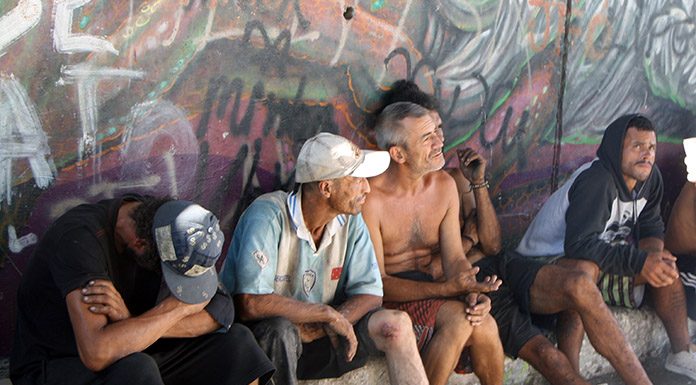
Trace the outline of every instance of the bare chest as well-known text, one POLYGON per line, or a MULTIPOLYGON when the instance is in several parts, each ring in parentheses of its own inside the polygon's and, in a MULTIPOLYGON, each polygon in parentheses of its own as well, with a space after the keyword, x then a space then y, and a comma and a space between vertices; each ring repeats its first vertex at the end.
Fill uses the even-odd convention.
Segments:
POLYGON ((395 199, 386 202, 382 209, 386 215, 382 218, 381 227, 385 257, 414 252, 421 255, 419 251, 428 252, 439 247, 439 228, 445 213, 444 209, 438 203, 431 200, 416 201, 405 199, 395 199))

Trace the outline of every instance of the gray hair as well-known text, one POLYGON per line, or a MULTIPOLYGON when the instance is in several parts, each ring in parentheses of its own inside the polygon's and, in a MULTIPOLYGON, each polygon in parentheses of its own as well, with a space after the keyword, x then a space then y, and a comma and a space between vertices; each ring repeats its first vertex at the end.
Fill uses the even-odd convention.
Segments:
POLYGON ((394 146, 400 146, 405 147, 406 142, 407 132, 402 123, 403 120, 410 117, 415 118, 419 118, 429 114, 429 110, 419 105, 409 102, 398 102, 389 105, 379 114, 375 126, 376 139, 378 147, 383 150, 387 150, 394 146))

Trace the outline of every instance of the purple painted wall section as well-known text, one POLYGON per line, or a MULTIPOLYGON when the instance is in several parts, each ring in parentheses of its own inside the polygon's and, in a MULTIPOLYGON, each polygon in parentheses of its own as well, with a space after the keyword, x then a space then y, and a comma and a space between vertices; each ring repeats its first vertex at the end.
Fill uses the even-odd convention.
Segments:
POLYGON ((457 147, 470 146, 480 150, 489 161, 492 192, 509 243, 515 240, 552 190, 578 165, 591 158, 605 126, 621 114, 638 110, 653 118, 659 128, 659 162, 667 181, 667 205, 681 186, 684 176, 680 139, 695 135, 693 113, 696 108, 696 45, 693 0, 571 0, 567 9, 565 0, 454 1, 378 0, 363 1, 295 0, 220 0, 74 1, 9 0, 0 3, 0 357, 9 353, 14 327, 16 286, 37 239, 54 218, 78 203, 106 198, 128 191, 174 195, 203 203, 220 217, 228 236, 243 208, 260 193, 289 186, 296 153, 303 140, 320 131, 337 132, 367 146, 374 145, 366 122, 381 92, 397 79, 410 78, 441 99, 449 157, 457 147), (351 19, 345 8, 354 7, 351 19))

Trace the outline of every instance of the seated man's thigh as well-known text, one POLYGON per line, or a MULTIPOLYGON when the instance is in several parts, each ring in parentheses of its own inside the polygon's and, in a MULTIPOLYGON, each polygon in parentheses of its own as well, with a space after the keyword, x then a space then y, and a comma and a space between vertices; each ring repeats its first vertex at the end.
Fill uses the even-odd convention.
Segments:
POLYGON ((357 351, 352 361, 348 362, 345 356, 345 341, 339 337, 339 347, 334 347, 328 337, 324 337, 309 343, 302 344, 302 354, 298 362, 297 371, 298 378, 303 379, 336 378, 350 371, 359 368, 365 365, 369 356, 381 354, 369 334, 369 326, 370 319, 377 310, 368 313, 359 320, 353 327, 358 343, 357 351))
POLYGON ((598 265, 594 261, 566 258, 562 257, 555 260, 553 263, 559 266, 565 267, 574 270, 580 271, 588 275, 593 281, 597 282, 601 273, 598 265))
MULTIPOLYGON (((33 384, 37 383, 51 385, 81 385, 94 384, 117 385, 123 384, 134 385, 157 385, 164 384, 160 375, 159 369, 154 359, 147 354, 138 352, 129 355, 117 361, 102 371, 95 373, 85 367, 79 357, 60 358, 47 361, 42 373, 38 374, 37 382, 26 382, 33 384)), ((23 384, 23 381, 18 381, 17 384, 23 384)))
POLYGON ((546 264, 539 270, 529 291, 529 306, 530 312, 540 314, 552 314, 567 310, 577 310, 582 307, 601 302, 601 294, 592 277, 584 271, 555 264, 546 264))
POLYGON ((506 252, 505 254, 499 255, 498 274, 502 280, 504 285, 508 287, 510 292, 518 306, 523 312, 530 312, 531 302, 531 289, 535 284, 541 271, 548 265, 541 261, 520 256, 514 252, 506 252))
POLYGON ((528 310, 522 308, 516 301, 508 286, 504 283, 496 292, 487 293, 491 299, 491 309, 490 313, 496 321, 501 341, 506 355, 517 359, 520 350, 527 342, 537 335, 542 335, 541 331, 533 324, 528 310))
POLYGON ((273 366, 268 358, 258 345, 252 333, 247 327, 240 324, 235 324, 225 333, 213 333, 193 338, 161 339, 147 350, 157 362, 160 368, 163 379, 167 385, 202 383, 229 384, 250 383, 257 378, 266 379, 273 371, 273 366))

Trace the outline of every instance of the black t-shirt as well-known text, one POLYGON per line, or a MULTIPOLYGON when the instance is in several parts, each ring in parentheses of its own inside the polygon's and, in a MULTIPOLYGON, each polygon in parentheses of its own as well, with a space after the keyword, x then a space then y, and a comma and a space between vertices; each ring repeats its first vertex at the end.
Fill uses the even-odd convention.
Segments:
POLYGON ((110 279, 123 298, 131 314, 136 316, 153 307, 159 291, 161 279, 160 275, 142 268, 132 260, 116 252, 114 242, 114 227, 119 208, 124 200, 140 200, 138 195, 130 195, 122 198, 102 201, 96 204, 81 205, 70 210, 53 223, 41 240, 23 275, 17 294, 17 327, 11 359, 11 373, 14 378, 41 365, 41 361, 57 358, 78 356, 76 343, 65 300, 67 294, 86 285, 91 279, 110 279))

